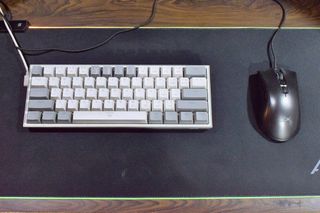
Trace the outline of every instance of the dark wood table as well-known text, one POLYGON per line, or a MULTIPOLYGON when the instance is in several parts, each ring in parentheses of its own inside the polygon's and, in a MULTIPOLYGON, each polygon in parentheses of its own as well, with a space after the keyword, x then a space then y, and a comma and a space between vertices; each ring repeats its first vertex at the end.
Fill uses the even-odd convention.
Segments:
POLYGON ((98 199, 82 200, 78 199, 70 200, 44 200, 34 199, 30 199, 0 200, 0 211, 12 211, 16 212, 21 211, 29 211, 52 212, 56 211, 87 212, 182 212, 186 213, 205 212, 283 212, 320 212, 320 198, 255 198, 241 199, 212 199, 194 200, 190 199, 178 200, 150 200, 108 200, 98 199))
MULTIPOLYGON (((15 0, 4 0, 11 8, 15 19, 28 19, 34 27, 100 27, 131 26, 143 22, 149 14, 151 8, 152 0, 107 0, 103 1, 71 0, 45 0, 41 1, 35 0, 27 0, 23 1, 15 0)), ((271 0, 170 0, 158 0, 157 13, 153 22, 150 26, 155 27, 269 27, 278 25, 281 12, 280 8, 271 0)), ((320 2, 317 0, 284 0, 288 13, 286 24, 287 27, 320 27, 320 2)))
MULTIPOLYGON (((89 212, 93 211, 126 212, 153 212, 157 211, 168 212, 174 211, 179 212, 320 212, 320 197, 291 197, 251 198, 231 198, 227 199, 217 198, 191 199, 126 199, 122 200, 116 199, 63 199, 55 198, 51 199, 27 198, 0 198, 0 211, 80 211, 89 212)), ((63 0, 59 1, 53 0, 40 1, 36 0, 5 0, 11 9, 15 19, 26 19, 30 21, 33 28, 72 27, 127 27, 143 22, 149 14, 152 0, 109 0, 105 1, 69 0, 63 0)), ((201 27, 273 27, 278 24, 280 16, 280 9, 270 0, 190 0, 159 0, 157 13, 154 21, 149 27, 190 27, 194 28, 201 27)), ((288 12, 286 27, 303 28, 320 28, 320 2, 316 0, 285 0, 285 4, 288 12)))

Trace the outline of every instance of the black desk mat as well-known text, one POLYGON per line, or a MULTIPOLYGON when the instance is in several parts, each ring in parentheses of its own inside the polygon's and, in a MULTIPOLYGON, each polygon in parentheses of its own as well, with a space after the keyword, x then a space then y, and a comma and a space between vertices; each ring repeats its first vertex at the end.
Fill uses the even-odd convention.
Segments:
MULTIPOLYGON (((250 123, 247 110, 247 92, 249 75, 259 69, 268 69, 266 45, 272 30, 184 30, 160 29, 158 30, 143 30, 121 36, 109 44, 94 51, 78 54, 51 53, 47 55, 27 57, 30 63, 73 63, 148 64, 210 64, 212 69, 212 93, 214 121, 214 128, 208 131, 143 131, 101 129, 97 130, 30 130, 22 128, 22 121, 25 98, 25 89, 22 85, 23 68, 7 35, 0 33, 0 196, 17 196, 128 197, 180 197, 243 196, 320 195, 320 173, 310 174, 320 157, 320 30, 283 30, 276 41, 275 46, 280 65, 297 71, 300 89, 302 117, 301 131, 293 140, 282 144, 271 143, 258 134, 250 123)), ((86 46, 104 38, 112 30, 33 30, 17 36, 24 47, 64 47, 77 48, 86 46)))

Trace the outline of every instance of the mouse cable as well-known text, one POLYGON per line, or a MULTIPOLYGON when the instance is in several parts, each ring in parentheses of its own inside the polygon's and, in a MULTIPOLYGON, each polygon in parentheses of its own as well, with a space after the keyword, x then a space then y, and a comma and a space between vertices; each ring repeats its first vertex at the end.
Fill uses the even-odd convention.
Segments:
POLYGON ((140 24, 132 28, 128 29, 121 30, 115 33, 108 37, 104 40, 98 43, 88 47, 80 49, 67 49, 53 48, 35 49, 23 48, 16 45, 16 49, 20 50, 21 51, 26 55, 39 55, 51 52, 55 52, 74 53, 79 53, 89 51, 100 47, 108 43, 115 38, 121 34, 127 33, 130 32, 135 31, 151 23, 153 20, 155 16, 156 12, 157 0, 153 0, 153 2, 150 16, 147 19, 147 20, 140 24))
POLYGON ((270 68, 274 69, 277 72, 278 69, 277 60, 274 49, 274 45, 273 45, 275 37, 282 27, 286 19, 286 11, 284 5, 278 0, 273 0, 273 2, 274 2, 280 6, 282 12, 282 16, 278 26, 276 30, 273 33, 268 43, 268 48, 267 50, 269 62, 270 68))
POLYGON ((15 37, 12 29, 10 24, 5 15, 5 13, 2 7, 0 5, 0 14, 3 20, 5 26, 9 34, 14 45, 18 52, 20 58, 22 62, 26 72, 25 74, 24 81, 24 85, 26 85, 28 81, 29 71, 29 67, 27 62, 22 51, 19 49, 20 47, 18 42, 15 37))

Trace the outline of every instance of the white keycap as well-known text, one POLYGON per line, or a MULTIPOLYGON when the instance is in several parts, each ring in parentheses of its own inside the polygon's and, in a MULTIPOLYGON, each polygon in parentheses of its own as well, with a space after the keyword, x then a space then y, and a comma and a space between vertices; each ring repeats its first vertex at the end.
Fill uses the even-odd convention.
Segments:
POLYGON ((107 111, 114 111, 114 100, 105 100, 104 103, 104 110, 107 111))
POLYGON ((149 100, 141 100, 140 103, 140 111, 151 111, 151 101, 149 100))
POLYGON ((88 88, 86 91, 86 98, 90 100, 97 99, 97 89, 93 88, 88 88))
POLYGON ((85 77, 84 84, 84 88, 94 88, 95 86, 95 78, 91 77, 85 77))
POLYGON ((158 99, 161 100, 165 100, 169 99, 168 89, 159 89, 158 92, 158 99))
POLYGON ((110 99, 117 100, 117 99, 121 99, 121 89, 115 88, 113 89, 111 89, 110 92, 110 99))
POLYGON ((173 100, 177 100, 181 99, 181 90, 179 89, 171 89, 170 92, 170 99, 173 100))
POLYGON ((139 101, 137 100, 129 100, 128 103, 128 111, 138 111, 139 109, 139 101))
POLYGON ((143 78, 143 77, 147 77, 148 75, 148 67, 146 66, 139 66, 138 68, 138 72, 137 76, 143 78))
POLYGON ((76 88, 74 91, 74 99, 78 100, 85 99, 85 93, 86 93, 85 89, 81 88, 76 88))
POLYGON ((103 103, 102 100, 92 100, 92 111, 102 111, 102 107, 103 103))
POLYGON ((149 69, 149 77, 159 77, 160 75, 160 67, 156 66, 151 66, 149 69))
POLYGON ((171 76, 178 78, 183 77, 183 67, 177 66, 175 67, 173 67, 173 75, 171 76))
POLYGON ((89 100, 81 100, 80 103, 80 109, 78 110, 83 111, 90 111, 90 109, 91 101, 89 100))
POLYGON ((162 89, 166 88, 166 79, 162 77, 160 78, 156 78, 155 81, 155 88, 158 89, 162 89))
POLYGON ((206 88, 206 78, 199 78, 193 77, 195 78, 191 78, 190 83, 190 88, 206 88))
POLYGON ((177 78, 170 77, 168 78, 167 79, 167 88, 169 89, 173 89, 178 87, 177 78))
POLYGON ((31 80, 31 87, 38 88, 47 88, 48 86, 48 78, 46 77, 32 77, 31 80))
POLYGON ((108 88, 110 89, 114 88, 118 88, 119 83, 119 79, 115 77, 109 77, 108 80, 108 88))
POLYGON ((161 100, 153 100, 152 103, 152 111, 163 111, 163 101, 161 100))
POLYGON ((71 78, 69 77, 61 77, 61 81, 60 82, 61 88, 70 88, 71 86, 71 78))
POLYGON ((134 89, 138 88, 142 88, 142 78, 138 77, 133 77, 132 80, 132 87, 130 88, 134 89))
POLYGON ((189 78, 180 78, 179 81, 179 87, 180 89, 189 88, 189 78))
POLYGON ((51 99, 55 100, 60 99, 61 99, 62 90, 59 88, 52 88, 51 91, 51 99))
POLYGON ((130 89, 126 88, 122 90, 122 99, 126 100, 130 100, 133 99, 133 89, 130 89))
POLYGON ((153 100, 157 99, 157 90, 155 89, 147 89, 146 92, 146 99, 149 100, 153 100))
POLYGON ((81 77, 73 77, 72 80, 72 87, 75 88, 82 88, 83 86, 83 78, 81 77))
POLYGON ((166 77, 171 77, 172 75, 171 76, 172 69, 171 68, 173 67, 167 66, 163 66, 161 69, 161 77, 168 78, 166 77))
POLYGON ((109 89, 104 88, 100 88, 98 92, 98 99, 102 100, 109 99, 109 89))
POLYGON ((130 78, 126 77, 121 77, 120 80, 120 88, 130 88, 130 78))
POLYGON ((55 105, 55 110, 58 111, 66 111, 67 101, 68 100, 56 100, 55 105))
POLYGON ((70 88, 64 88, 63 91, 62 98, 68 100, 73 99, 73 94, 74 90, 70 88))
POLYGON ((49 88, 59 88, 60 84, 60 79, 57 77, 50 77, 49 80, 49 88))
POLYGON ((145 90, 140 88, 136 89, 134 91, 134 99, 137 100, 141 100, 145 99, 145 90))
POLYGON ((67 107, 67 111, 77 111, 79 106, 79 101, 77 100, 68 100, 67 107))
POLYGON ((150 88, 154 88, 154 78, 149 77, 145 77, 143 80, 143 88, 147 89, 150 88))
POLYGON ((116 100, 116 111, 126 111, 127 107, 127 105, 126 107, 127 103, 126 100, 116 100))
POLYGON ((96 87, 97 89, 102 88, 106 88, 107 84, 107 79, 104 77, 97 77, 96 80, 96 87))
POLYGON ((74 77, 78 76, 78 70, 79 68, 75 66, 69 66, 71 67, 67 67, 67 76, 70 77, 74 77))
POLYGON ((52 66, 44 66, 44 68, 43 73, 44 77, 54 77, 55 73, 55 68, 52 66))
POLYGON ((56 77, 61 77, 66 76, 66 67, 62 66, 59 66, 55 68, 55 73, 56 77))
POLYGON ((94 111, 86 112, 80 111, 78 111, 73 113, 73 123, 82 123, 86 124, 90 123, 95 124, 141 124, 147 124, 147 112, 122 111, 110 112, 106 111, 100 112, 94 111))
POLYGON ((89 67, 82 67, 82 65, 79 69, 79 76, 82 77, 88 77, 89 75, 89 67))
POLYGON ((164 103, 164 111, 175 111, 175 104, 174 100, 165 100, 164 103))

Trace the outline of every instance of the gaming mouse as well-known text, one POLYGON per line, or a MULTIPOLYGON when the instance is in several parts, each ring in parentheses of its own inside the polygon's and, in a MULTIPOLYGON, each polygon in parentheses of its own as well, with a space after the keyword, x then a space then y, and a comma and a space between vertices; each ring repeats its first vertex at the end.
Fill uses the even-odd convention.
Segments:
POLYGON ((261 132, 268 138, 277 142, 284 142, 295 136, 298 132, 300 127, 300 115, 299 96, 297 78, 296 73, 292 71, 282 69, 278 70, 271 69, 266 71, 259 71, 254 78, 254 85, 251 89, 251 97, 252 109, 255 117, 256 123, 261 132))

